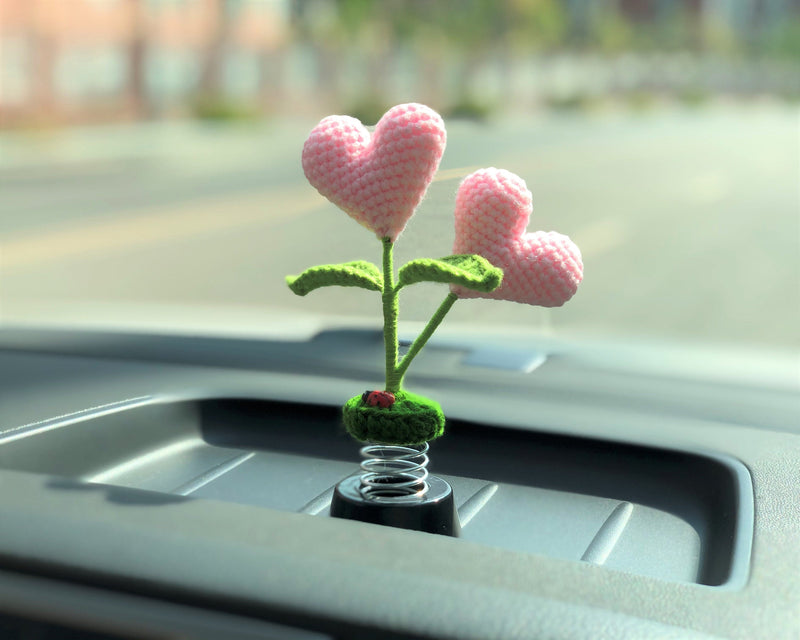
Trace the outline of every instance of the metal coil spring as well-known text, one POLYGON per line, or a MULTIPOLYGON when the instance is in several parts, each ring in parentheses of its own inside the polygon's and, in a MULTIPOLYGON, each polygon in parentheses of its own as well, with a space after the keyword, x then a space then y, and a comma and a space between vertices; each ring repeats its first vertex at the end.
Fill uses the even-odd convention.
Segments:
POLYGON ((374 444, 362 447, 360 452, 363 459, 360 466, 362 470, 360 492, 365 499, 381 502, 392 503, 414 502, 422 499, 429 490, 427 465, 429 461, 427 453, 429 447, 427 442, 420 445, 411 445, 407 446, 374 444))

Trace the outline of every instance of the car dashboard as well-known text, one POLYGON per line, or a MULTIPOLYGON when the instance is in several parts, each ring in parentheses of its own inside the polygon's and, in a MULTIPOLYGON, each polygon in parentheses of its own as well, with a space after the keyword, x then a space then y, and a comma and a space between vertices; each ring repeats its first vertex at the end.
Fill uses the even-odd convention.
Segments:
POLYGON ((446 436, 430 444, 431 470, 452 484, 462 530, 456 538, 328 517, 333 486, 358 471, 358 446, 340 425, 343 401, 380 383, 383 344, 380 329, 333 328, 295 339, 45 327, 6 327, 0 331, 0 489, 4 515, 0 533, 0 627, 10 638, 35 628, 42 637, 131 638, 796 638, 800 632, 800 430, 796 360, 789 358, 778 365, 746 356, 724 359, 662 347, 573 343, 478 332, 444 332, 430 343, 406 386, 440 401, 449 421, 446 436))

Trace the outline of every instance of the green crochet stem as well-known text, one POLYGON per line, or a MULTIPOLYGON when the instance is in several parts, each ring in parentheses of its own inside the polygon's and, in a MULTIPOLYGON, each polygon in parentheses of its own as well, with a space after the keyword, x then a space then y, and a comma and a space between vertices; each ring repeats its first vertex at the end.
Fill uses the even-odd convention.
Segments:
POLYGON ((383 285, 382 298, 384 322, 384 331, 386 391, 397 393, 401 389, 403 378, 411 363, 428 341, 458 298, 452 291, 448 295, 411 346, 409 350, 398 365, 398 355, 399 347, 397 329, 399 310, 399 293, 402 283, 395 286, 394 282, 393 261, 393 244, 388 237, 382 239, 383 251, 383 285))
POLYGON ((436 402, 402 390, 402 383, 409 366, 428 341, 458 298, 455 293, 450 292, 398 364, 398 338, 399 290, 405 286, 421 282, 437 282, 488 293, 501 285, 503 273, 483 257, 474 254, 452 255, 436 259, 425 258, 413 260, 402 267, 395 278, 393 263, 393 242, 386 236, 382 241, 382 273, 378 266, 361 260, 338 264, 321 265, 307 269, 299 275, 286 277, 287 286, 296 294, 302 296, 320 287, 333 286, 357 287, 381 292, 384 321, 384 334, 386 391, 395 394, 395 403, 390 407, 372 406, 362 400, 361 394, 352 398, 343 407, 343 421, 348 432, 359 440, 395 444, 421 443, 443 435, 445 420, 441 408, 436 402))
POLYGON ((397 372, 401 383, 406 372, 412 361, 421 350, 438 327, 455 302, 458 300, 458 296, 450 292, 422 331, 412 344, 409 350, 403 358, 397 368, 397 372))
POLYGON ((397 374, 398 341, 397 334, 397 323, 399 311, 398 293, 394 285, 393 260, 393 242, 386 236, 382 239, 383 251, 383 282, 382 301, 384 321, 385 371, 386 390, 393 393, 399 391, 402 377, 397 374))

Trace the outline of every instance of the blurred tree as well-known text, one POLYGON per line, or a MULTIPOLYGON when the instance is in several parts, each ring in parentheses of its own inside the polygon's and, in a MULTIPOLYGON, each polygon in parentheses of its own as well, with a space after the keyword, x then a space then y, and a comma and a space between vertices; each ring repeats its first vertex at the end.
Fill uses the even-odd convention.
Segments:
POLYGON ((239 7, 239 0, 213 0, 214 14, 212 21, 213 27, 210 39, 206 46, 205 55, 200 76, 198 91, 200 101, 210 100, 214 101, 219 100, 223 93, 223 77, 225 56, 230 44, 235 15, 239 7))
POLYGON ((696 52, 700 52, 705 49, 704 30, 703 25, 704 19, 703 4, 703 0, 687 0, 685 12, 686 20, 687 43, 687 48, 696 52))
POLYGON ((798 49, 799 28, 795 26, 800 0, 741 0, 741 4, 716 4, 706 0, 430 0, 295 0, 293 5, 299 32, 317 53, 320 97, 338 97, 336 85, 341 75, 344 56, 360 56, 364 78, 353 84, 366 88, 362 103, 376 113, 387 97, 394 56, 403 48, 412 49, 417 60, 421 99, 446 111, 451 102, 475 105, 485 100, 479 81, 492 76, 487 86, 497 95, 507 95, 511 74, 506 72, 519 60, 550 51, 579 48, 594 49, 606 55, 647 53, 655 51, 733 54, 750 32, 751 49, 784 56, 798 49))
MULTIPOLYGON (((335 5, 339 23, 344 34, 349 38, 357 38, 363 31, 366 25, 373 21, 376 16, 376 4, 375 0, 335 0, 335 5)), ((383 3, 384 6, 392 3, 383 3)))
POLYGON ((517 50, 526 53, 546 49, 551 49, 559 47, 564 43, 568 30, 568 15, 563 4, 557 0, 510 0, 507 5, 504 17, 506 24, 507 41, 517 50))
POLYGON ((634 31, 630 24, 624 17, 613 11, 603 11, 591 24, 591 40, 595 46, 605 53, 616 54, 631 49, 633 41, 634 31))
POLYGON ((365 73, 362 95, 355 97, 354 104, 348 105, 351 114, 369 124, 375 124, 387 109, 388 77, 398 46, 396 38, 397 34, 393 27, 398 16, 405 14, 408 3, 403 0, 392 2, 377 2, 373 0, 336 0, 339 11, 339 17, 344 37, 349 44, 357 46, 360 52, 365 73))
POLYGON ((151 113, 151 106, 145 82, 145 63, 147 55, 147 39, 148 25, 146 4, 138 0, 128 0, 130 7, 130 12, 132 23, 131 36, 128 59, 129 65, 129 75, 127 85, 128 98, 135 117, 150 117, 151 113))
POLYGON ((315 66, 315 84, 318 101, 327 108, 338 108, 340 100, 341 59, 348 40, 345 36, 347 28, 341 20, 341 7, 337 6, 337 0, 294 0, 292 12, 292 22, 297 41, 312 53, 315 66))
POLYGON ((32 92, 32 98, 31 103, 35 106, 33 110, 35 117, 50 118, 57 107, 57 102, 54 82, 56 61, 59 54, 57 35, 49 25, 46 7, 37 2, 31 2, 26 8, 28 12, 27 20, 28 38, 32 45, 32 92))
MULTIPOLYGON (((444 2, 430 3, 432 8, 425 17, 441 31, 449 47, 456 55, 452 77, 457 100, 469 102, 481 101, 482 97, 474 95, 474 78, 480 67, 481 62, 494 55, 506 61, 510 58, 556 47, 562 42, 567 28, 566 13, 562 5, 556 0, 465 0, 461 2, 444 2)), ((507 68, 509 64, 503 64, 500 68, 507 68)))
MULTIPOLYGON (((765 52, 774 57, 792 60, 800 64, 800 15, 798 15, 792 20, 787 21, 771 30, 767 35, 765 39, 765 52)), ((800 82, 796 82, 794 90, 800 95, 800 82)))

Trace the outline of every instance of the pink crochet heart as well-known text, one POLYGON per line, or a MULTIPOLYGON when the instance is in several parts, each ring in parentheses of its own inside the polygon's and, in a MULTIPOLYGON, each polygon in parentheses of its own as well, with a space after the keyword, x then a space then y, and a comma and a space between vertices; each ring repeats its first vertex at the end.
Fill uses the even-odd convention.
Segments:
POLYGON ((505 271, 500 288, 490 293, 482 293, 454 286, 452 290, 460 297, 481 297, 506 300, 548 307, 561 306, 572 297, 583 277, 583 266, 579 249, 567 236, 554 232, 525 233, 532 209, 532 197, 523 180, 510 172, 493 168, 479 170, 465 178, 459 187, 456 199, 454 254, 477 253, 505 271))
POLYGON ((322 120, 312 131, 304 145, 302 156, 303 169, 308 180, 319 192, 380 238, 389 237, 393 243, 403 230, 420 202, 438 167, 446 142, 444 123, 438 114, 426 106, 414 103, 394 106, 379 121, 372 136, 358 120, 347 116, 330 116, 322 120))

